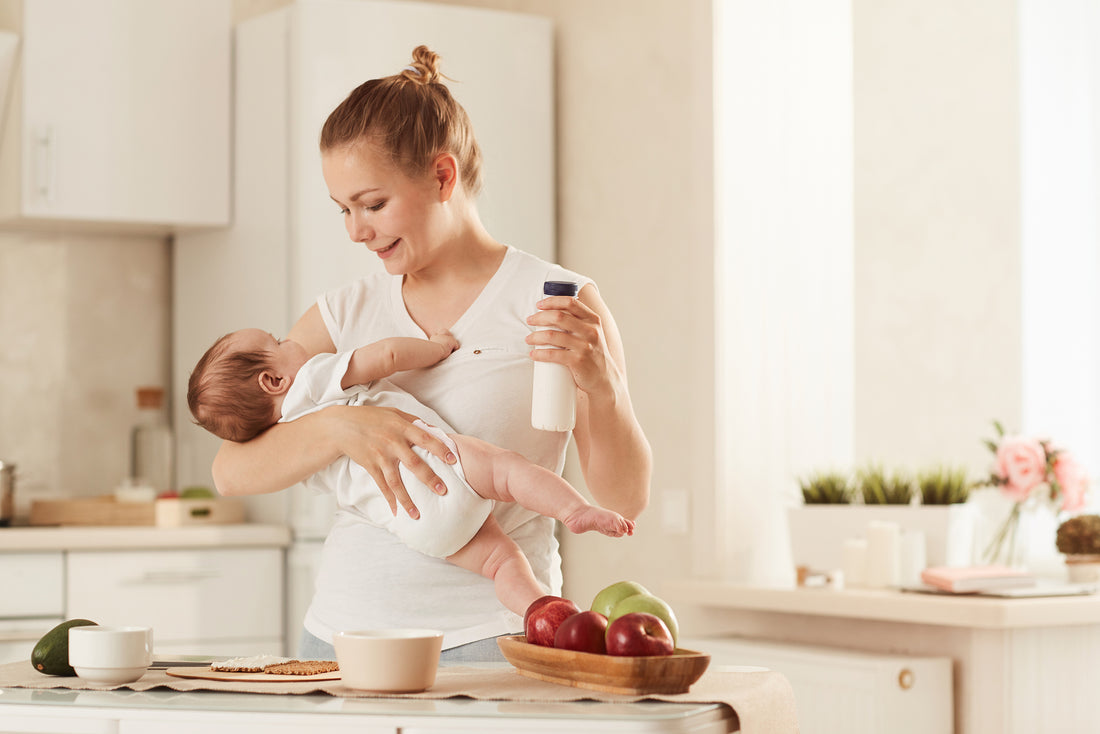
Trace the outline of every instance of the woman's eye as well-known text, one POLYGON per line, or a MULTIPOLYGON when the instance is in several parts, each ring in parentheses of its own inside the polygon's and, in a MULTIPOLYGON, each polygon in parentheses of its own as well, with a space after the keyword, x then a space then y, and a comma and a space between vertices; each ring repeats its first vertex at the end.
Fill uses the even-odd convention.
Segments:
POLYGON ((370 211, 375 212, 380 210, 384 207, 386 202, 384 201, 365 207, 370 211))

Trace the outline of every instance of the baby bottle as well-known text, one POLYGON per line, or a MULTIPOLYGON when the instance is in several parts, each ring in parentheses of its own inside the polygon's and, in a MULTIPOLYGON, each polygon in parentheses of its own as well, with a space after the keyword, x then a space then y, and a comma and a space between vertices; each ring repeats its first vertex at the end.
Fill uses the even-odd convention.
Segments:
MULTIPOLYGON (((535 361, 534 366, 532 405, 532 426, 537 429, 552 431, 571 431, 575 424, 575 407, 576 387, 570 370, 565 365, 535 361)), ((545 281, 542 292, 547 296, 563 295, 576 298, 579 288, 577 283, 564 281, 545 281)))

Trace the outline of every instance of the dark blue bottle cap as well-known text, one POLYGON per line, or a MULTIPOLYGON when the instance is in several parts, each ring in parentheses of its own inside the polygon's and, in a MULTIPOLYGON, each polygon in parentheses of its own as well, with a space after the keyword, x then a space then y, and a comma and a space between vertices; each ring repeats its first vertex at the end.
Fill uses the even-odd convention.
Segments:
POLYGON ((548 296, 558 296, 560 295, 572 297, 576 297, 579 291, 579 287, 577 283, 566 281, 546 281, 543 288, 544 294, 548 296))

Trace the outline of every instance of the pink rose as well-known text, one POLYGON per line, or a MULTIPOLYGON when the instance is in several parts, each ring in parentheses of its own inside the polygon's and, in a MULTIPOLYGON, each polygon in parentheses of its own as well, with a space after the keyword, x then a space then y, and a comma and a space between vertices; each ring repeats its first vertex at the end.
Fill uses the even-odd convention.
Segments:
POLYGON ((1085 496, 1088 486, 1088 478, 1084 467, 1072 456, 1066 452, 1062 451, 1057 454, 1053 468, 1055 478, 1061 488, 1062 496, 1062 510, 1069 512, 1080 510, 1084 506, 1085 496))
POLYGON ((1046 469, 1046 454, 1039 441, 1015 436, 1003 438, 996 452, 994 474, 1005 482, 1003 489, 1007 495, 1017 502, 1023 501, 1033 489, 1045 481, 1046 469))

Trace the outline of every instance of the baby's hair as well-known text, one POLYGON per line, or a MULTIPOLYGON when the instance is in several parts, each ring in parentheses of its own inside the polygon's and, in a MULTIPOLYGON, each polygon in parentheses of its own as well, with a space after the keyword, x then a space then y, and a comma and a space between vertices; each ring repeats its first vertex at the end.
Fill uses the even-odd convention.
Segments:
POLYGON ((187 395, 188 406, 197 424, 222 439, 240 442, 251 440, 273 424, 274 401, 260 388, 258 379, 261 372, 270 368, 270 353, 266 351, 231 351, 229 342, 233 332, 218 339, 200 359, 190 376, 187 395))
POLYGON ((423 176, 436 155, 449 152, 455 156, 466 191, 476 197, 482 186, 482 157, 468 115, 441 80, 438 55, 422 44, 413 50, 411 64, 392 76, 367 81, 355 89, 327 118, 320 136, 321 152, 368 141, 385 151, 402 171, 411 176, 423 176))

